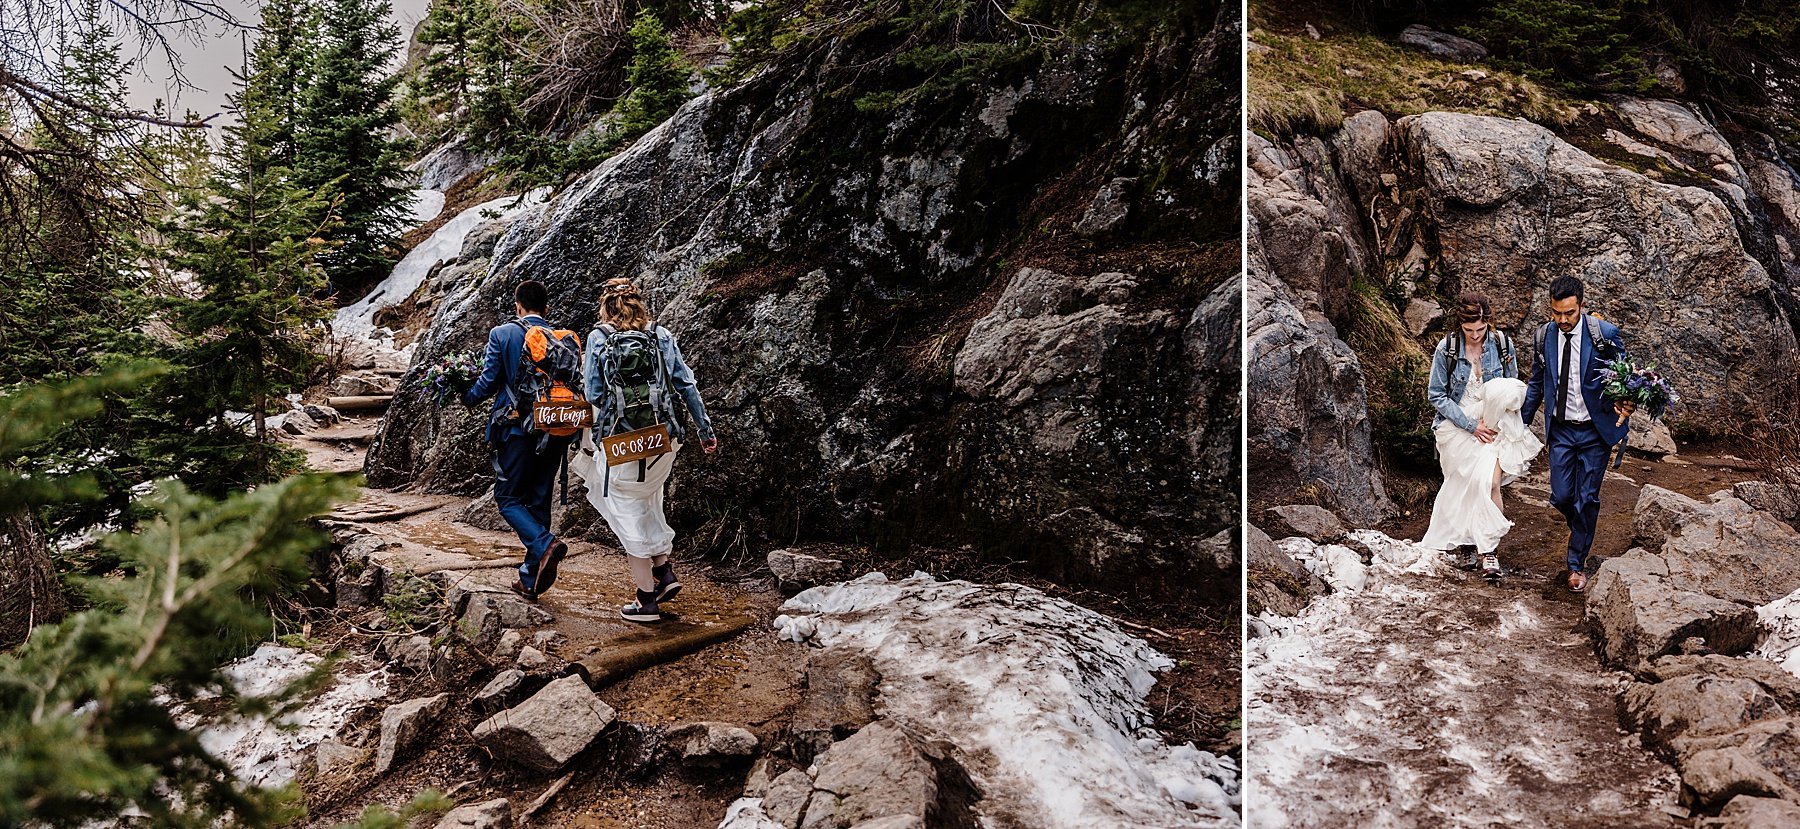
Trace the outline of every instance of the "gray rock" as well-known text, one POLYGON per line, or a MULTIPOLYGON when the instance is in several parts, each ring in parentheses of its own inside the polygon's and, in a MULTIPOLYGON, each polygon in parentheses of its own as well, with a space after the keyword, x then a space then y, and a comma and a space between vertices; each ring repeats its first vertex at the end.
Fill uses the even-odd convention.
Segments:
POLYGON ((321 428, 321 424, 316 421, 303 410, 297 408, 284 413, 280 426, 281 431, 294 436, 299 436, 309 434, 321 428))
POLYGON ((1487 48, 1474 41, 1414 24, 1403 30, 1398 38, 1400 43, 1414 47, 1435 56, 1465 63, 1478 61, 1489 55, 1487 48))
POLYGON ((471 501, 458 513, 456 520, 473 527, 493 531, 508 531, 510 527, 499 512, 494 500, 492 490, 485 493, 471 501))
POLYGON ((790 594, 809 587, 836 581, 843 578, 844 564, 840 560, 810 555, 787 549, 778 549, 770 552, 766 557, 767 564, 776 577, 778 585, 782 592, 790 594))
POLYGON ((912 737, 891 722, 877 721, 836 745, 819 758, 811 798, 800 825, 801 829, 848 829, 868 820, 906 815, 947 820, 939 767, 912 737))
POLYGON ((1641 734, 1644 745, 1672 762, 1688 755, 1698 740, 1734 732, 1754 722, 1787 714, 1776 698, 1752 678, 1693 673, 1657 683, 1634 683, 1621 695, 1619 703, 1621 719, 1627 726, 1641 734))
POLYGON ((697 722, 678 727, 668 732, 665 741, 679 753, 683 761, 691 765, 719 765, 736 762, 746 762, 756 756, 760 743, 755 734, 740 726, 719 722, 697 722))
POLYGON ((746 778, 744 790, 744 797, 761 798, 767 793, 773 781, 771 770, 774 761, 770 756, 764 755, 754 762, 746 778))
POLYGON ((1125 222, 1130 212, 1130 190, 1138 181, 1134 178, 1114 178, 1101 187, 1084 214, 1073 226, 1076 233, 1083 236, 1093 236, 1111 232, 1125 222))
POLYGON ((1318 576, 1310 572, 1290 555, 1280 549, 1263 530, 1250 523, 1245 527, 1247 579, 1246 608, 1253 617, 1267 611, 1283 616, 1297 615, 1313 597, 1330 593, 1330 587, 1318 576))
POLYGON ((415 699, 389 706, 383 713, 374 771, 376 775, 386 774, 398 760, 405 759, 408 753, 420 743, 422 738, 435 732, 436 721, 447 712, 450 698, 448 693, 415 699))
POLYGON ((523 685, 526 677, 525 671, 514 668, 502 671, 498 674, 476 694, 472 700, 477 710, 487 714, 492 714, 511 706, 523 685))
POLYGON ((1627 446, 1631 449, 1657 456, 1678 455, 1678 447, 1667 424, 1661 420, 1652 420, 1647 417, 1635 417, 1631 420, 1627 446))
POLYGON ((452 614, 459 617, 466 612, 470 598, 476 595, 505 596, 510 595, 510 591, 504 586, 495 586, 476 581, 463 574, 444 586, 446 602, 452 614))
POLYGON ((535 671, 547 667, 551 662, 543 652, 532 646, 525 646, 519 651, 516 661, 520 668, 530 671, 535 671))
POLYGON ((317 774, 321 776, 328 776, 340 770, 353 767, 366 754, 363 750, 332 739, 328 739, 319 743, 314 749, 315 763, 317 774))
POLYGON ((1701 829, 1787 829, 1800 825, 1800 804, 1789 801, 1765 797, 1737 796, 1728 801, 1716 818, 1701 818, 1697 826, 1701 829))
POLYGON ((1428 299, 1410 298, 1402 316, 1411 334, 1415 337, 1423 337, 1444 316, 1443 309, 1437 302, 1428 299))
POLYGON ((1649 484, 1641 490, 1634 516, 1635 536, 1642 548, 1625 554, 1652 562, 1666 572, 1670 585, 1747 606, 1762 605, 1800 589, 1800 535, 1790 526, 1722 491, 1710 502, 1701 502, 1649 484))
POLYGON ((460 623, 473 640, 479 643, 490 645, 497 643, 504 629, 534 627, 552 622, 555 618, 541 607, 510 594, 473 593, 469 596, 460 623))
POLYGON ((504 797, 478 804, 460 806, 447 813, 436 825, 436 829, 511 829, 513 822, 512 810, 509 802, 504 797))
POLYGON ((802 770, 792 769, 776 777, 763 796, 762 807, 768 817, 787 829, 798 829, 813 795, 813 780, 802 770))
POLYGON ((615 718, 615 711, 594 695, 580 677, 571 675, 550 683, 524 703, 495 715, 479 724, 472 733, 476 741, 499 758, 548 772, 557 770, 588 747, 615 718))
POLYGON ((381 607, 386 585, 386 571, 384 567, 371 563, 366 555, 359 559, 348 560, 336 579, 334 592, 336 608, 343 610, 356 610, 381 607))
POLYGON ((551 652, 567 645, 568 640, 563 634, 555 630, 541 630, 534 633, 532 639, 533 646, 546 653, 551 652))
POLYGON ((850 829, 925 829, 926 823, 922 817, 911 815, 894 815, 865 821, 856 824, 850 829))
POLYGON ((875 701, 880 675, 867 655, 847 648, 828 648, 809 655, 806 663, 804 682, 799 701, 789 725, 790 750, 798 763, 807 764, 837 741, 848 737, 875 720, 875 701))
POLYGON ((398 382, 394 377, 377 372, 362 371, 339 376, 329 385, 332 396, 377 396, 394 394, 398 388, 398 382))
POLYGON ((437 656, 430 637, 419 635, 392 639, 387 646, 388 654, 394 663, 410 673, 421 675, 431 674, 437 656))
POLYGON ((1268 513, 1272 527, 1285 537, 1298 536, 1322 543, 1332 543, 1342 540, 1347 531, 1342 522, 1328 510, 1314 505, 1298 504, 1269 508, 1268 513))
POLYGON ((1713 812, 1736 796, 1771 797, 1800 802, 1800 765, 1794 761, 1800 754, 1800 722, 1790 717, 1760 721, 1730 734, 1712 738, 1714 746, 1700 747, 1701 741, 1695 740, 1696 750, 1679 761, 1682 804, 1694 810, 1713 812))
POLYGON ((327 426, 339 424, 343 419, 340 413, 333 407, 323 404, 306 404, 300 408, 312 419, 319 424, 327 426))
POLYGON ((1635 550, 1625 556, 1609 559, 1603 563, 1590 586, 1585 615, 1597 638, 1601 659, 1615 666, 1630 667, 1639 661, 1679 652, 1684 641, 1699 636, 1715 653, 1740 654, 1755 646, 1759 630, 1755 609, 1676 586, 1667 569, 1638 555, 1643 551, 1635 550))
POLYGON ((502 632, 496 641, 491 655, 494 659, 502 661, 516 660, 520 657, 523 644, 523 635, 517 630, 508 629, 502 632))
POLYGON ((1793 486, 1765 481, 1745 481, 1733 484, 1732 492, 1734 496, 1756 509, 1764 511, 1785 522, 1791 522, 1800 516, 1800 495, 1793 486))

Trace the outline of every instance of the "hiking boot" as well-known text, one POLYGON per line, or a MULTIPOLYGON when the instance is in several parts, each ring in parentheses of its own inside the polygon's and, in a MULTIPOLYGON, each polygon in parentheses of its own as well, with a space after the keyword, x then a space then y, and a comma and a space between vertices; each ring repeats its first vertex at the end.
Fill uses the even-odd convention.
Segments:
POLYGON ((1480 565, 1483 576, 1491 581, 1498 581, 1503 574, 1496 553, 1488 553, 1480 556, 1480 565))
POLYGON ((637 599, 634 603, 621 607, 621 617, 628 621, 643 623, 652 623, 660 621, 661 617, 658 606, 655 600, 655 594, 639 590, 636 594, 637 599))
POLYGON ((1462 552, 1462 557, 1457 566, 1464 571, 1474 571, 1481 568, 1482 564, 1481 559, 1476 548, 1471 545, 1462 545, 1457 549, 1462 552))
POLYGON ((513 592, 528 602, 535 603, 538 601, 537 595, 532 591, 524 586, 522 581, 515 580, 509 586, 513 592))
POLYGON ((682 584, 676 579, 671 563, 666 563, 653 569, 653 575, 656 580, 656 588, 654 602, 658 604, 673 600, 682 588, 682 584))
POLYGON ((568 549, 565 543, 559 540, 554 540, 547 550, 538 575, 536 579, 536 591, 539 595, 550 589, 555 583, 559 564, 567 554, 568 549))
POLYGON ((1567 576, 1567 585, 1572 592, 1580 593, 1584 591, 1587 580, 1584 573, 1580 571, 1570 571, 1567 576))

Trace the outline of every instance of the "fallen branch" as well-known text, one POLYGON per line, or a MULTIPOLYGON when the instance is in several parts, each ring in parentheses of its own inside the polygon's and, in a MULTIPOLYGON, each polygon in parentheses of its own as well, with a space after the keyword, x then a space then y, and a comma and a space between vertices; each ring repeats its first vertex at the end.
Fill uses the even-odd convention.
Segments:
POLYGON ((559 779, 546 790, 529 806, 520 814, 521 819, 529 819, 542 809, 559 793, 569 784, 574 776, 575 772, 571 771, 559 779))

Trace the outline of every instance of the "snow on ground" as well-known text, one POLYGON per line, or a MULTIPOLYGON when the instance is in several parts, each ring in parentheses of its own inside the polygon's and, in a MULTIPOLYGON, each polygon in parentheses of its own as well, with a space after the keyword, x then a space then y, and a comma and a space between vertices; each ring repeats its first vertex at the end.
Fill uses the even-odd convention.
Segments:
POLYGON ((1374 531, 1358 530, 1350 538, 1371 555, 1366 565, 1351 547, 1288 538, 1277 544, 1336 588, 1291 618, 1266 613, 1250 622, 1256 633, 1245 645, 1245 822, 1260 829, 1311 827, 1672 826, 1676 785, 1671 772, 1618 727, 1613 700, 1619 680, 1597 664, 1573 607, 1542 597, 1534 584, 1493 585, 1456 572, 1443 554, 1374 531))
POLYGON ((1237 827, 1238 771, 1234 761, 1186 745, 1170 746, 1159 739, 1144 701, 1158 672, 1172 668, 1172 661, 1104 616, 1022 585, 938 581, 924 572, 894 583, 877 572, 848 583, 814 588, 789 599, 775 625, 785 639, 825 646, 852 646, 868 654, 880 674, 880 714, 952 746, 984 795, 975 806, 987 825, 1069 829, 1237 827))
MULTIPOLYGON (((229 766, 242 783, 274 788, 291 782, 310 748, 336 735, 357 711, 387 695, 387 676, 384 669, 366 673, 336 676, 329 688, 296 709, 273 720, 262 717, 228 717, 215 720, 177 709, 176 720, 184 728, 199 727, 202 747, 229 766)), ((262 697, 276 694, 317 668, 322 659, 315 655, 287 647, 265 644, 251 655, 227 665, 222 671, 241 697, 262 697)))
POLYGON ((409 222, 413 226, 423 225, 436 217, 441 211, 445 203, 445 194, 439 190, 423 188, 418 188, 413 191, 409 205, 409 222))
POLYGON ((361 300, 339 310, 333 322, 333 333, 339 337, 358 337, 375 341, 383 339, 373 323, 380 310, 396 305, 411 297, 438 263, 460 255, 465 238, 478 225, 496 218, 510 218, 528 209, 546 197, 549 188, 541 188, 520 196, 504 196, 464 210, 410 251, 394 268, 390 275, 361 300))
POLYGON ((1789 672, 1800 676, 1800 590, 1755 609, 1764 632, 1755 654, 1778 663, 1789 672))

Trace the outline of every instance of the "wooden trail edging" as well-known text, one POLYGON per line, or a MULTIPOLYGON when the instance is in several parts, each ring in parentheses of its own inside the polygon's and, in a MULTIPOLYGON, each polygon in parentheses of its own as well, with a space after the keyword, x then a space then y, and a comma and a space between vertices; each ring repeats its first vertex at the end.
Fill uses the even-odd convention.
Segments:
POLYGON ((584 677, 590 687, 596 689, 650 667, 686 656, 707 646, 733 637, 750 627, 756 621, 748 615, 734 615, 710 622, 691 622, 676 620, 666 620, 609 643, 604 652, 588 656, 571 666, 584 677))

